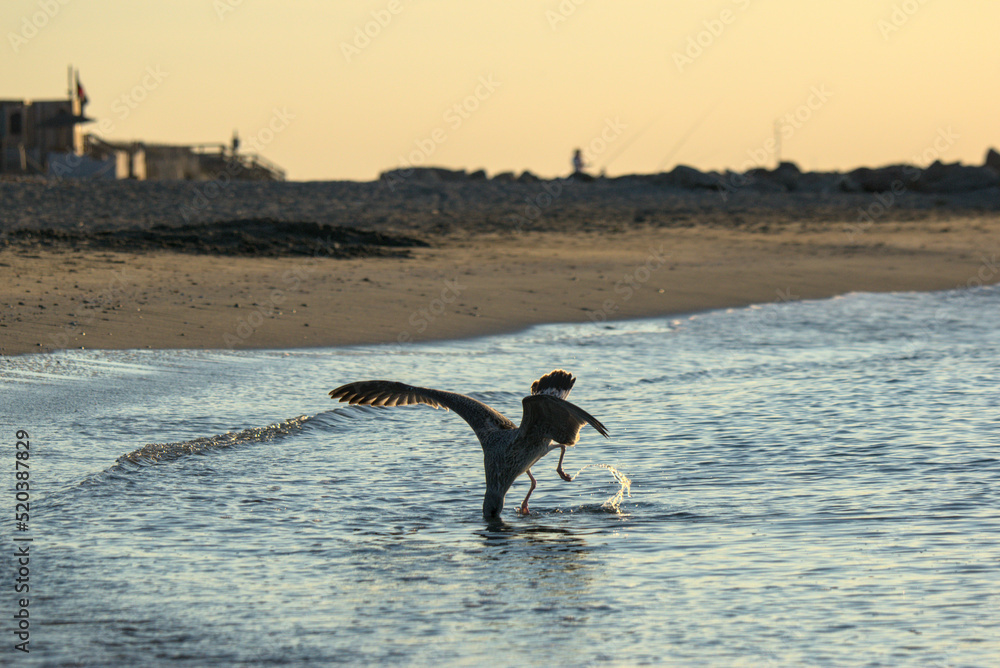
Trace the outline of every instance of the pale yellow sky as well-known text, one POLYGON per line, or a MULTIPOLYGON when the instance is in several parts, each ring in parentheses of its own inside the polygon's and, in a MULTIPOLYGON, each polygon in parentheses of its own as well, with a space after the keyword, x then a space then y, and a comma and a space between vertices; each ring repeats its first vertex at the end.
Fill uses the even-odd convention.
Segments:
POLYGON ((253 145, 297 179, 373 179, 381 170, 418 163, 496 172, 529 169, 546 177, 568 173, 572 148, 584 147, 589 165, 612 174, 659 171, 683 162, 706 170, 774 164, 773 135, 782 135, 781 155, 807 169, 832 169, 934 159, 980 163, 989 145, 1000 145, 996 77, 1000 69, 1000 2, 989 0, 744 0, 684 1, 572 0, 487 2, 472 0, 388 0, 349 2, 253 0, 173 0, 166 2, 104 0, 5 0, 0 11, 0 98, 56 98, 65 94, 67 65, 77 66, 91 102, 85 112, 103 123, 87 126, 109 139, 172 142, 227 142, 237 128, 248 151, 253 145))

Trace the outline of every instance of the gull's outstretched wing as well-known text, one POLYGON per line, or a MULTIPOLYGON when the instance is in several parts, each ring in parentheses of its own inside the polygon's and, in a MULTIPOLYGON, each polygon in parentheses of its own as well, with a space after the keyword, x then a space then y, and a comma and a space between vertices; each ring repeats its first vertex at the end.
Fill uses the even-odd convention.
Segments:
POLYGON ((334 389, 329 393, 331 398, 347 403, 377 406, 398 406, 414 404, 426 404, 436 408, 450 409, 464 419, 473 429, 478 436, 499 429, 512 429, 516 427, 509 419, 485 404, 465 395, 434 389, 417 387, 398 382, 383 380, 373 380, 350 383, 334 389))
POLYGON ((524 411, 520 428, 523 438, 532 440, 539 438, 549 439, 561 445, 574 445, 577 441, 582 427, 588 424, 605 437, 609 435, 605 427, 594 417, 574 404, 549 394, 534 394, 524 398, 522 402, 524 411))

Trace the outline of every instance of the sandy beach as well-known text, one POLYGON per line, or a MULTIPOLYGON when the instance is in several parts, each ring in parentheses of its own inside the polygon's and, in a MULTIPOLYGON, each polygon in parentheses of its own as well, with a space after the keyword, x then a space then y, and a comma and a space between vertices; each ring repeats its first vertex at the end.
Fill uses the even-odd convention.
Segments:
MULTIPOLYGON (((75 206, 58 200, 47 186, 4 184, 5 210, 17 213, 4 221, 4 243, 0 255, 0 354, 11 355, 66 349, 197 348, 287 348, 463 338, 516 330, 539 323, 591 322, 684 313, 758 303, 827 297, 854 291, 939 290, 998 282, 999 231, 991 214, 949 202, 933 204, 918 198, 893 208, 871 224, 855 213, 872 196, 816 197, 815 201, 747 195, 745 203, 721 202, 716 194, 672 193, 652 203, 648 193, 567 196, 528 224, 512 227, 524 198, 541 186, 513 184, 506 212, 494 189, 478 197, 443 186, 378 198, 379 194, 303 195, 304 184, 253 185, 261 204, 241 193, 217 199, 198 214, 206 220, 186 221, 167 200, 183 205, 193 192, 174 184, 151 194, 149 184, 115 184, 91 203, 79 196, 75 206), (106 244, 116 231, 146 229, 156 225, 203 225, 259 210, 291 220, 312 220, 385 232, 387 246, 327 243, 324 252, 253 247, 247 253, 210 247, 165 247, 132 241, 106 244), (89 231, 78 238, 14 238, 16 229, 89 231), (401 249, 391 245, 397 237, 414 242, 401 249), (264 203, 296 202, 288 211, 264 203), (99 238, 89 233, 101 229, 112 233, 99 238), (116 215, 95 216, 100 206, 116 215)), ((315 188, 360 188, 362 184, 329 184, 315 188)))

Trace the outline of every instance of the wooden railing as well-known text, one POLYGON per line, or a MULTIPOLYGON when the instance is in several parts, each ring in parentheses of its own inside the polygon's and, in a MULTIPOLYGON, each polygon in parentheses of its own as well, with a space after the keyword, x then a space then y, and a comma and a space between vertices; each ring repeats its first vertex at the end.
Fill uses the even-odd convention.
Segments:
POLYGON ((268 174, 272 180, 284 180, 286 173, 282 168, 258 154, 233 152, 228 145, 219 143, 192 144, 187 147, 193 152, 200 155, 213 155, 223 160, 236 160, 246 169, 251 171, 260 170, 268 174))
MULTIPOLYGON (((221 143, 202 143, 186 145, 171 145, 172 148, 180 148, 188 150, 192 153, 201 156, 218 159, 222 162, 235 161, 244 169, 252 173, 262 174, 269 180, 281 181, 285 179, 286 174, 284 170, 274 163, 257 154, 233 152, 229 145, 221 143)), ((125 150, 132 146, 141 146, 143 142, 115 143, 109 142, 89 133, 85 138, 89 149, 91 147, 104 150, 125 150)))

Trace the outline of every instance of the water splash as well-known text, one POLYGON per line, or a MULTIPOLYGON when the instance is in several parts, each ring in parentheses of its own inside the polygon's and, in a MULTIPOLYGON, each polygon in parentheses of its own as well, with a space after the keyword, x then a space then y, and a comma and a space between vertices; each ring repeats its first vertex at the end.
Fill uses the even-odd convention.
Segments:
POLYGON ((625 474, 609 464, 598 463, 598 464, 587 464, 571 477, 574 480, 585 470, 592 467, 605 469, 609 471, 620 486, 617 492, 602 503, 600 508, 616 513, 621 513, 621 505, 627 495, 631 499, 630 489, 632 481, 625 474))

